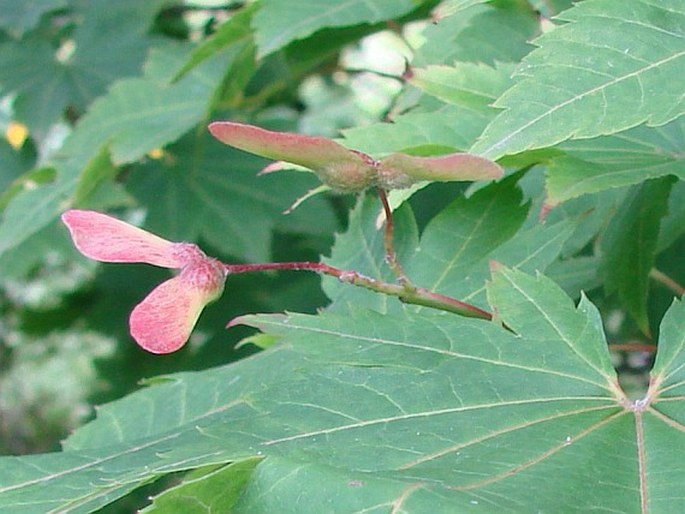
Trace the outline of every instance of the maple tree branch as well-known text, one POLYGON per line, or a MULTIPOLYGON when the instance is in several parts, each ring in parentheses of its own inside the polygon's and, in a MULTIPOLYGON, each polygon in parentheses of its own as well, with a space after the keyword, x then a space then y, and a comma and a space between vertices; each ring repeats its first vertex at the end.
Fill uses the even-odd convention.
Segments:
POLYGON ((409 286, 405 284, 392 284, 366 276, 355 271, 345 270, 322 263, 302 261, 300 262, 284 262, 253 264, 222 264, 228 274, 234 274, 275 270, 311 271, 335 277, 342 282, 366 289, 396 297, 404 303, 419 305, 449 312, 469 317, 491 320, 492 314, 480 308, 448 296, 433 292, 421 287, 409 286))

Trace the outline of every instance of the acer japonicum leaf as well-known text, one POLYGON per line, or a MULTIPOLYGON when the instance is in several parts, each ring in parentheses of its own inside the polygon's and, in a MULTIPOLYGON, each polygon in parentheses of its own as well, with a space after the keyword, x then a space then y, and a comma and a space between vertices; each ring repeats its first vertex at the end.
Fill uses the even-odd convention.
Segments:
POLYGON ((196 245, 189 243, 176 243, 166 240, 137 227, 98 212, 83 210, 69 210, 62 215, 62 220, 69 230, 75 246, 84 255, 100 262, 129 263, 145 263, 167 268, 180 270, 178 275, 164 282, 156 288, 132 311, 129 321, 131 335, 142 348, 152 353, 163 354, 178 350, 186 343, 203 308, 222 294, 227 273, 222 263, 205 255, 196 245))
POLYGON ((418 181, 455 181, 496 179, 503 175, 503 169, 494 162, 472 154, 458 153, 435 157, 419 157, 396 153, 377 161, 364 153, 348 149, 328 138, 272 131, 249 125, 231 122, 214 122, 208 126, 212 135, 225 144, 269 159, 280 160, 303 166, 313 170, 322 182, 333 189, 343 192, 359 192, 370 187, 380 187, 386 189, 406 188, 418 181))

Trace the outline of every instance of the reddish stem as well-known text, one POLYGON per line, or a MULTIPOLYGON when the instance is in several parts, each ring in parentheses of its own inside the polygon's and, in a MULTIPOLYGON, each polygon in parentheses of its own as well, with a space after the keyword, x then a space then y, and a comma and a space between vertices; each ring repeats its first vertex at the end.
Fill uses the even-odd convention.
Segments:
POLYGON ((385 218, 384 243, 386 253, 385 258, 388 265, 398 278, 400 283, 411 287, 411 284, 398 260, 394 247, 394 231, 393 214, 388 200, 386 191, 381 188, 377 188, 378 194, 384 210, 385 218))
POLYGON ((656 353, 657 349, 656 345, 652 344, 637 342, 633 342, 629 343, 623 343, 609 344, 609 349, 613 351, 638 352, 652 353, 656 353))
POLYGON ((303 261, 298 262, 282 262, 270 263, 248 264, 223 264, 228 274, 235 274, 266 271, 277 270, 306 271, 311 271, 331 275, 340 278, 344 271, 322 263, 303 261))
POLYGON ((355 271, 341 269, 322 263, 304 261, 292 262, 250 264, 222 264, 229 274, 278 270, 311 271, 335 277, 343 283, 347 283, 373 291, 397 297, 401 302, 429 307, 454 313, 465 316, 491 320, 492 314, 475 306, 441 294, 411 284, 398 261, 394 248, 394 229, 392 211, 389 204, 386 192, 379 187, 378 192, 385 214, 384 244, 386 253, 386 260, 388 264, 398 278, 399 284, 387 283, 361 274, 355 271))
POLYGON ((492 314, 475 306, 438 293, 433 292, 423 288, 417 287, 387 283, 361 274, 355 271, 344 270, 322 263, 301 261, 299 262, 265 263, 255 264, 222 264, 229 275, 231 274, 277 270, 311 271, 339 278, 341 282, 350 284, 377 292, 397 297, 404 303, 419 305, 446 311, 465 316, 491 320, 492 314))

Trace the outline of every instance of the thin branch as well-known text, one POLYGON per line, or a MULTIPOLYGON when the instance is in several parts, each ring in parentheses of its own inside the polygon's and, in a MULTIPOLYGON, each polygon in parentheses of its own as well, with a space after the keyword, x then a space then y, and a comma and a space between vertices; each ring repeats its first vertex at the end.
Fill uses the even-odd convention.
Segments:
POLYGON ((403 77, 398 75, 369 68, 361 68, 345 67, 341 70, 349 74, 370 74, 378 76, 384 78, 395 80, 403 83, 404 81, 403 77))
POLYGON ((413 287, 410 282, 397 258, 397 255, 394 248, 394 231, 393 214, 387 196, 386 191, 378 187, 377 191, 383 207, 385 216, 384 244, 385 248, 385 258, 388 265, 398 278, 399 282, 409 288, 413 287))
POLYGON ((637 342, 630 342, 628 343, 614 343, 608 345, 609 350, 614 351, 635 352, 656 353, 657 349, 657 346, 653 344, 637 342))
POLYGON ((173 5, 163 10, 162 13, 172 13, 199 12, 229 11, 234 11, 244 7, 245 2, 241 1, 236 1, 232 2, 228 2, 220 5, 194 5, 190 4, 180 5, 173 5))
POLYGON ((251 264, 222 264, 228 274, 233 274, 277 270, 310 271, 335 277, 342 282, 383 294, 394 296, 404 303, 423 306, 445 311, 469 317, 491 320, 492 314, 478 307, 458 300, 454 298, 413 285, 406 276, 397 258, 394 246, 394 228, 392 212, 386 193, 383 189, 379 188, 378 192, 385 214, 384 243, 386 254, 385 258, 389 266, 398 278, 398 283, 389 283, 366 276, 354 271, 341 269, 322 263, 304 261, 251 264))
POLYGON ((685 287, 684 287, 667 275, 656 268, 652 268, 650 271, 649 276, 656 281, 664 285, 672 291, 678 296, 683 296, 685 293, 685 287))
POLYGON ((423 288, 384 282, 361 274, 355 271, 343 270, 323 263, 309 262, 292 262, 249 264, 224 264, 224 267, 229 275, 241 273, 277 270, 311 271, 335 277, 342 282, 383 294, 394 296, 404 303, 425 306, 469 317, 491 320, 492 314, 475 306, 441 294, 433 292, 423 288))

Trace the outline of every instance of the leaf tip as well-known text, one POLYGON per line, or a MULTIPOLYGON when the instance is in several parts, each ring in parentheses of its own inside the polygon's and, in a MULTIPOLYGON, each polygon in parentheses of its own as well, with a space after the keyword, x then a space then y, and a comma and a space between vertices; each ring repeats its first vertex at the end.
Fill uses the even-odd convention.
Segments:
POLYGON ((559 202, 554 201, 548 198, 543 202, 543 204, 538 215, 539 222, 544 222, 547 216, 554 208, 558 206, 559 202))
POLYGON ((230 320, 225 326, 226 329, 234 328, 234 327, 242 325, 246 325, 248 324, 246 321, 247 316, 243 315, 242 316, 238 316, 230 320))
POLYGON ((494 275, 506 269, 506 266, 500 262, 495 260, 490 260, 489 263, 489 268, 492 275, 494 275))

